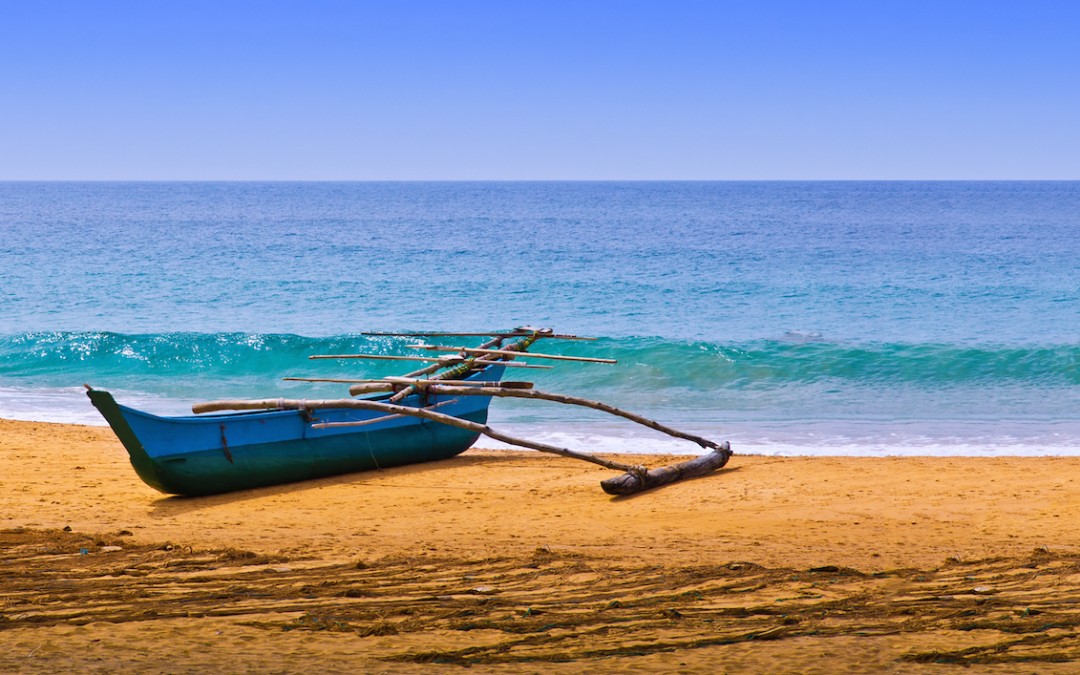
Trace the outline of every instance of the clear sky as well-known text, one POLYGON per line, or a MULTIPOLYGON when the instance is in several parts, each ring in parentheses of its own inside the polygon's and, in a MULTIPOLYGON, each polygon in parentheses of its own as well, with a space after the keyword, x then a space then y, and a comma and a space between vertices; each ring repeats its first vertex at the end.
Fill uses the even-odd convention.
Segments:
POLYGON ((546 179, 1080 179, 1080 0, 934 1, 905 0, 695 1, 560 0, 326 1, 0 0, 0 179, 262 179, 277 180, 546 179))

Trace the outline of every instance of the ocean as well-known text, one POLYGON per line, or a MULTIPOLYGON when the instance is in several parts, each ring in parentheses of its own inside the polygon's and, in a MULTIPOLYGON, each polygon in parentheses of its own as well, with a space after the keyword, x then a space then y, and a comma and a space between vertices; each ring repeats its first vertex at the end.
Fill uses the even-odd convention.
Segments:
MULTIPOLYGON (((82 391, 83 382, 114 391, 121 402, 167 414, 186 414, 192 402, 227 397, 338 397, 345 386, 285 382, 281 377, 362 377, 398 374, 413 369, 412 363, 309 361, 310 354, 352 352, 412 354, 410 339, 360 336, 361 331, 489 331, 529 324, 600 338, 594 342, 541 341, 536 351, 619 359, 618 365, 559 363, 550 371, 515 371, 507 375, 550 391, 598 399, 717 440, 729 440, 737 453, 777 455, 1071 455, 1080 453, 1080 182, 802 182, 64 183, 0 182, 0 418, 104 424, 82 391)), ((698 447, 598 413, 552 403, 494 400, 490 424, 506 432, 582 450, 692 454, 698 447)), ((476 345, 480 338, 453 338, 443 344, 476 345)))

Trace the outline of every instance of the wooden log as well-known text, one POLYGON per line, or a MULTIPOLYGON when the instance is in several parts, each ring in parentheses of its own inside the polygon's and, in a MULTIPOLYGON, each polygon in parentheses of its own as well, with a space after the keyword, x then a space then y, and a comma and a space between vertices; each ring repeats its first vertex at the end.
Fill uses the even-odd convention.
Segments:
POLYGON ((725 442, 719 448, 699 457, 676 464, 649 470, 632 470, 618 476, 601 481, 601 486, 605 493, 615 495, 624 495, 636 493, 688 478, 706 475, 726 465, 731 455, 729 444, 725 442))
POLYGON ((543 354, 540 353, 494 349, 459 347, 421 344, 419 345, 408 345, 409 348, 433 351, 458 352, 472 354, 486 354, 506 356, 525 356, 532 358, 595 363, 616 364, 618 360, 602 358, 543 354))

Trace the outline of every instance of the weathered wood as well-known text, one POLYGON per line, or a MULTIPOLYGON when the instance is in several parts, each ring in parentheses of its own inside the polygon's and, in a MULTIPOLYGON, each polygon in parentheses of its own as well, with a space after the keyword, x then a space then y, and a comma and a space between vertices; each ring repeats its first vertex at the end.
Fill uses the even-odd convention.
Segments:
MULTIPOLYGON (((482 368, 487 364, 500 362, 498 357, 491 359, 480 359, 474 356, 463 360, 457 365, 444 372, 438 373, 442 368, 430 368, 408 374, 404 377, 411 377, 421 374, 430 374, 430 379, 445 380, 466 376, 469 371, 482 368)), ((534 341, 538 333, 535 331, 531 334, 507 346, 507 350, 522 351, 534 341)), ((397 403, 418 390, 418 386, 411 385, 393 394, 387 402, 397 403)), ((495 336, 479 345, 481 349, 500 347, 506 338, 502 336, 495 336)), ((547 333, 552 333, 551 329, 543 329, 547 333)))
POLYGON ((434 385, 445 386, 493 387, 503 389, 532 389, 535 383, 523 381, 488 381, 466 380, 443 380, 410 378, 402 376, 389 376, 379 381, 387 381, 396 383, 413 384, 420 386, 430 386, 434 385))
POLYGON ((462 380, 449 380, 443 381, 431 379, 419 379, 400 377, 388 377, 381 380, 370 380, 363 383, 359 383, 349 388, 349 393, 354 396, 372 392, 376 390, 366 388, 367 383, 390 383, 396 385, 407 385, 411 387, 424 388, 444 384, 454 386, 473 387, 471 388, 484 387, 527 390, 532 388, 533 382, 503 381, 486 382, 462 380))
POLYGON ((351 354, 338 354, 336 355, 310 355, 308 358, 312 360, 323 359, 359 359, 382 360, 399 360, 433 362, 440 364, 453 364, 465 360, 461 357, 446 356, 444 357, 425 357, 402 355, 351 354))
POLYGON ((627 419, 660 432, 695 443, 704 448, 717 450, 722 445, 708 439, 672 428, 661 423, 601 402, 577 397, 534 390, 499 389, 483 387, 468 389, 449 386, 431 385, 431 392, 453 395, 470 395, 523 398, 538 400, 546 400, 569 405, 576 405, 598 410, 627 419))
MULTIPOLYGON (((372 424, 405 417, 406 415, 396 413, 361 421, 349 422, 332 422, 314 423, 310 426, 314 429, 334 428, 368 426, 372 424)), ((452 403, 458 402, 460 400, 455 398, 439 402, 425 407, 424 410, 430 410, 452 403)))
POLYGON ((615 364, 618 360, 602 358, 543 354, 540 353, 508 350, 462 347, 420 344, 421 345, 408 345, 409 348, 433 351, 456 352, 472 354, 485 354, 505 356, 525 356, 532 358, 594 363, 615 364))
MULTIPOLYGON (((434 373, 446 367, 440 363, 434 364, 405 374, 404 377, 417 377, 434 373)), ((495 337, 482 343, 480 347, 484 348, 500 346, 504 338, 500 337, 495 337)))
POLYGON ((265 399, 261 400, 249 400, 219 401, 197 404, 192 409, 196 413, 226 410, 310 410, 324 408, 358 409, 419 417, 464 429, 510 444, 589 462, 615 470, 627 472, 644 471, 644 467, 639 467, 612 461, 567 449, 518 438, 495 431, 488 426, 429 410, 361 399, 315 400, 265 399))
POLYGON ((520 337, 527 337, 537 332, 539 338, 584 341, 595 341, 599 338, 564 334, 555 334, 549 329, 537 329, 526 328, 508 332, 362 332, 358 335, 389 337, 483 337, 496 336, 501 339, 520 337))
POLYGON ((374 383, 358 384, 350 386, 350 395, 356 396, 370 394, 379 393, 394 392, 401 389, 401 385, 397 385, 385 382, 379 383, 374 383))
MULTIPOLYGON (((307 358, 314 360, 319 359, 360 359, 383 360, 401 360, 431 362, 444 366, 451 366, 466 362, 468 358, 457 356, 428 357, 397 355, 353 354, 339 354, 337 355, 312 355, 307 358)), ((512 367, 536 369, 552 369, 553 366, 529 364, 517 362, 496 361, 488 360, 476 360, 475 363, 479 366, 497 364, 512 367)))
POLYGON ((226 399, 192 404, 192 411, 195 415, 215 412, 255 410, 275 410, 298 409, 300 407, 286 405, 291 400, 283 398, 279 399, 226 399))
POLYGON ((675 482, 684 479, 706 475, 726 465, 731 455, 729 444, 725 442, 718 448, 706 454, 684 462, 654 469, 644 470, 635 469, 618 476, 601 481, 601 487, 606 493, 614 495, 625 495, 639 492, 675 482))
POLYGON ((319 383, 365 384, 382 383, 418 384, 422 386, 427 383, 435 383, 458 386, 480 386, 521 389, 529 389, 533 388, 533 383, 520 381, 486 381, 464 380, 436 380, 422 379, 400 376, 389 376, 385 378, 350 379, 344 378, 283 377, 282 381, 291 381, 319 383))
POLYGON ((282 381, 292 381, 318 383, 331 383, 354 384, 380 382, 383 380, 363 379, 352 379, 330 378, 295 377, 283 377, 282 381))
MULTIPOLYGON (((424 389, 433 380, 414 380, 393 378, 385 380, 370 380, 354 384, 349 387, 350 395, 355 396, 393 391, 396 398, 388 402, 396 402, 415 392, 417 388, 424 389)), ((532 388, 532 383, 511 381, 499 382, 448 381, 458 386, 475 388, 482 387, 528 389, 532 388)), ((300 378, 284 378, 288 379, 302 379, 300 378)))

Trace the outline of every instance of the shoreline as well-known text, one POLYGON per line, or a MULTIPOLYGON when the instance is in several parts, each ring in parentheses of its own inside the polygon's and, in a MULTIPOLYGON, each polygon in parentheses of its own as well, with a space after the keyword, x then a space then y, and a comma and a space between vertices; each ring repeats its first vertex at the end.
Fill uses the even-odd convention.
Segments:
MULTIPOLYGON (((985 458, 1010 457, 1080 457, 1080 422, 1065 419, 1057 422, 1012 420, 991 422, 966 420, 824 421, 777 421, 757 423, 729 421, 721 425, 679 420, 648 413, 660 421, 716 441, 729 441, 736 452, 743 456, 780 457, 962 457, 985 458)), ((574 421, 552 418, 526 422, 500 418, 497 410, 488 421, 496 429, 515 436, 604 455, 641 455, 647 457, 683 457, 698 451, 696 445, 624 423, 574 421)), ((78 404, 63 415, 56 415, 57 400, 48 396, 35 397, 20 391, 24 404, 28 397, 33 403, 24 410, 7 411, 9 421, 108 428, 106 421, 86 402, 83 387, 71 389, 78 404)), ((190 414, 189 406, 162 405, 162 400, 136 397, 124 403, 145 411, 166 416, 190 414)), ((477 445, 490 449, 532 452, 482 437, 477 445)))
MULTIPOLYGON (((25 556, 4 559, 19 570, 40 564, 43 542, 81 536, 107 543, 89 545, 91 556, 53 556, 92 570, 99 559, 106 586, 128 579, 123 566, 108 557, 130 554, 149 565, 165 544, 204 563, 210 577, 235 567, 236 553, 262 560, 261 574, 278 567, 309 570, 308 587, 330 584, 347 569, 370 569, 366 584, 427 577, 472 585, 462 591, 469 602, 528 587, 528 603, 558 603, 580 592, 581 575, 600 574, 595 583, 625 575, 645 587, 662 578, 681 579, 677 590, 640 592, 684 616, 711 616, 734 631, 743 621, 680 596, 711 587, 718 575, 767 573, 761 604, 814 594, 850 598, 877 587, 885 604, 907 593, 888 584, 917 584, 924 577, 960 585, 919 606, 921 612, 977 599, 972 588, 998 588, 1004 577, 1031 580, 1023 601, 1030 605, 1080 591, 1080 583, 1068 576, 1036 583, 1029 567, 1036 558, 1066 568, 1080 558, 1080 541, 1070 518, 1080 504, 1080 457, 768 457, 736 454, 725 470, 622 499, 605 495, 598 484, 613 472, 582 462, 525 451, 473 450, 450 460, 199 498, 166 497, 141 483, 109 428, 0 420, 0 458, 6 469, 0 484, 0 531, 32 540, 25 556), (818 573, 823 569, 838 585, 811 594, 809 581, 793 590, 790 579, 818 573), (529 586, 538 569, 551 571, 539 587, 529 586), (713 570, 702 578, 692 570, 713 570)), ((128 621, 117 627, 107 622, 10 623, 30 609, 13 610, 10 599, 0 606, 0 644, 13 654, 0 667, 33 671, 80 659, 79 648, 112 633, 160 645, 180 634, 213 638, 211 629, 243 633, 243 640, 219 652, 219 666, 259 645, 269 647, 282 633, 248 627, 253 618, 128 621), (19 661, 39 643, 53 645, 19 661)), ((562 645, 582 652, 568 664, 582 668, 582 659, 611 658, 626 668, 642 666, 701 672, 718 658, 752 669, 775 669, 786 660, 818 654, 824 672, 856 657, 837 647, 859 631, 826 639, 799 634, 755 651, 742 644, 691 644, 677 654, 585 656, 589 637, 562 645)), ((965 632, 941 627, 880 639, 866 666, 892 667, 918 644, 953 645, 1005 638, 990 631, 965 632)), ((288 633, 296 654, 337 653, 365 624, 353 616, 348 632, 288 633)), ((432 624, 423 630, 429 649, 480 644, 512 632, 464 632, 432 624)), ((403 617, 398 633, 369 637, 390 654, 418 654, 422 646, 403 617)), ((643 640, 689 640, 694 631, 675 623, 643 640)), ((422 668, 421 662, 375 660, 367 665, 393 673, 422 668)), ((132 667, 157 661, 133 661, 117 652, 102 663, 132 667)), ((289 613, 260 610, 291 622, 305 615, 300 603, 289 613)), ((651 467, 678 461, 677 456, 640 456, 651 467)), ((619 592, 622 606, 638 595, 631 585, 619 592)), ((496 668, 501 661, 492 653, 474 665, 496 668)), ((1040 672, 1069 672, 1048 658, 1040 672)))
MULTIPOLYGON (((665 526, 650 539, 667 547, 658 562, 693 562, 723 554, 733 559, 752 559, 755 552, 767 563, 828 564, 838 555, 846 566, 872 571, 891 566, 936 565, 954 554, 969 556, 1019 555, 1045 545, 1080 548, 1066 517, 1080 506, 1080 457, 777 457, 735 454, 725 468, 711 475, 628 497, 610 497, 600 490, 599 481, 618 473, 587 463, 525 450, 471 449, 451 460, 336 476, 200 498, 167 496, 143 484, 129 464, 127 454, 108 427, 0 420, 0 454, 7 469, 0 504, 0 527, 34 527, 108 531, 115 526, 150 530, 165 538, 180 540, 187 531, 221 525, 232 509, 259 518, 217 540, 212 529, 205 532, 215 544, 244 546, 266 552, 305 541, 319 551, 358 550, 329 523, 313 529, 306 521, 317 508, 336 513, 347 504, 392 510, 400 525, 391 536, 365 532, 365 549, 421 547, 430 541, 461 551, 474 550, 468 536, 457 545, 439 529, 426 532, 414 525, 444 516, 463 533, 479 536, 488 526, 469 521, 479 518, 498 520, 504 539, 481 542, 494 553, 511 546, 594 546, 591 528, 607 530, 602 540, 612 545, 644 524, 665 526), (300 504, 304 512, 289 520, 278 509, 300 504), (599 522, 585 526, 583 509, 599 522), (543 532, 530 531, 537 521, 544 523, 543 532), (861 534, 878 535, 871 546, 861 534), (566 513, 552 499, 565 500, 566 513)), ((678 462, 690 456, 624 454, 620 461, 658 466, 678 462)), ((631 554, 617 546, 607 554, 650 555, 654 547, 628 544, 631 554)))

